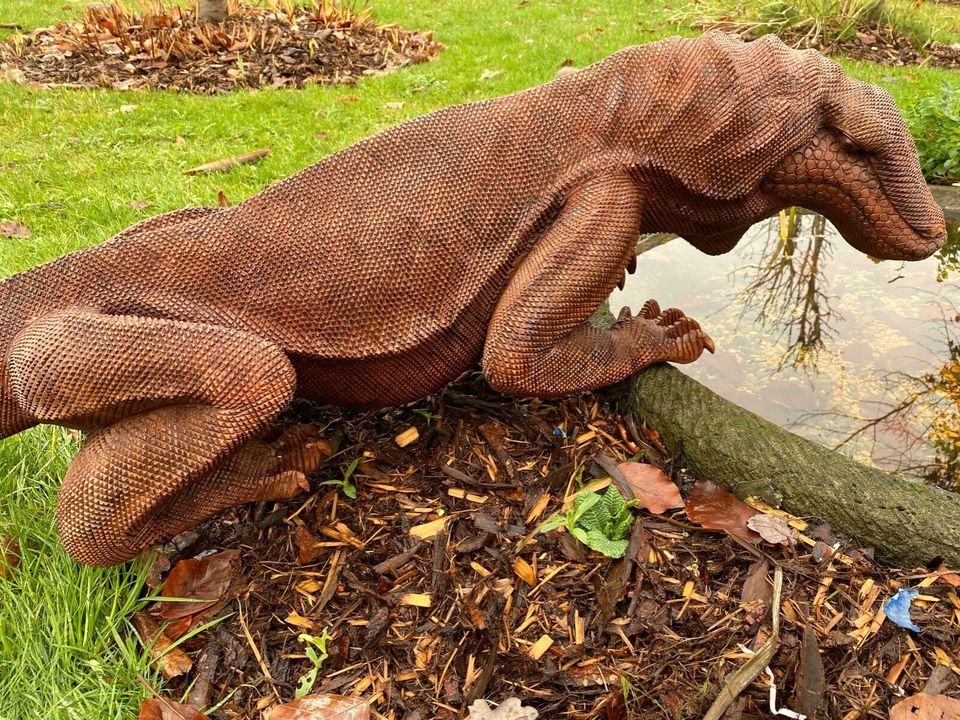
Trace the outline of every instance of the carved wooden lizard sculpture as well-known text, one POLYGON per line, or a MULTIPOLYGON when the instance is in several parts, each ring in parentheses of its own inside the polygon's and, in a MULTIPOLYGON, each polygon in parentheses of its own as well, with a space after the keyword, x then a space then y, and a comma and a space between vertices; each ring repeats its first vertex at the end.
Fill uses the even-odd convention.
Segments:
POLYGON ((272 420, 295 395, 346 406, 388 406, 430 394, 479 360, 490 385, 511 394, 549 397, 598 388, 660 361, 691 362, 713 343, 694 320, 649 301, 635 319, 624 313, 611 331, 592 328, 584 322, 635 263, 634 246, 640 232, 672 231, 711 255, 730 251, 750 225, 793 203, 823 212, 855 247, 878 258, 924 259, 943 244, 944 218, 924 185, 912 139, 888 93, 847 77, 837 64, 812 51, 793 51, 771 36, 747 45, 712 33, 695 40, 673 38, 622 51, 582 71, 507 97, 439 110, 363 140, 230 209, 190 208, 145 220, 103 244, 65 256, 0 282, 0 437, 43 422, 83 428, 90 434, 65 476, 58 506, 58 527, 67 550, 79 561, 100 565, 120 562, 230 506, 254 500, 292 497, 325 453, 295 433, 269 445, 262 439, 272 420))

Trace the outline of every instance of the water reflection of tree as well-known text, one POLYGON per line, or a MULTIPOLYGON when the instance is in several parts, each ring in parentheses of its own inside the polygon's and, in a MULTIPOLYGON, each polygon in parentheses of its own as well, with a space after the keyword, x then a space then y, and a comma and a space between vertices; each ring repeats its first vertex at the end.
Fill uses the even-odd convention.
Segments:
MULTIPOLYGON (((902 398, 899 402, 882 406, 882 412, 872 417, 857 417, 860 427, 838 444, 838 450, 860 436, 872 436, 875 445, 881 433, 898 435, 902 441, 901 457, 924 457, 928 458, 908 467, 900 466, 900 471, 922 477, 926 482, 960 492, 960 340, 950 328, 951 322, 945 322, 946 346, 947 353, 943 365, 938 369, 916 376, 898 372, 887 377, 887 396, 902 398)), ((960 314, 953 318, 952 323, 960 323, 960 314)))
POLYGON ((755 321, 769 332, 787 338, 787 346, 778 364, 778 370, 787 366, 816 369, 820 353, 827 351, 827 342, 835 337, 834 321, 842 319, 831 307, 823 267, 832 255, 830 241, 826 236, 826 219, 821 215, 792 208, 779 214, 779 223, 772 224, 759 264, 743 269, 754 276, 738 300, 742 303, 741 318, 752 308, 756 311, 755 321))

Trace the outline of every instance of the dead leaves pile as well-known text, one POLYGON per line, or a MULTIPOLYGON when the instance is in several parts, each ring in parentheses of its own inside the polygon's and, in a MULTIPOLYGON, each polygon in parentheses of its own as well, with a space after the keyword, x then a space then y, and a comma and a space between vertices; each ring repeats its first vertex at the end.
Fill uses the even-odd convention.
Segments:
POLYGON ((432 40, 432 35, 375 23, 366 10, 355 11, 346 4, 319 2, 311 8, 280 0, 261 6, 231 0, 231 14, 220 24, 199 23, 194 9, 156 2, 134 12, 119 1, 90 4, 81 19, 13 36, 0 45, 0 78, 19 83, 77 87, 101 86, 119 90, 168 89, 207 94, 256 87, 301 87, 309 83, 352 83, 362 76, 383 73, 404 65, 433 59, 443 46, 432 40))

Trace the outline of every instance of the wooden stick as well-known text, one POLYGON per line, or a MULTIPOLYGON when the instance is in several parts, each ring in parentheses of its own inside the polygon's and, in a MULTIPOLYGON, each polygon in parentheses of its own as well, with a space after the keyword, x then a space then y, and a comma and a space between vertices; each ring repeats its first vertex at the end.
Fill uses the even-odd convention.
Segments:
POLYGON ((256 162, 269 154, 270 148, 262 148, 240 155, 224 158, 183 171, 183 174, 188 175, 205 174, 219 172, 224 172, 236 166, 256 162))

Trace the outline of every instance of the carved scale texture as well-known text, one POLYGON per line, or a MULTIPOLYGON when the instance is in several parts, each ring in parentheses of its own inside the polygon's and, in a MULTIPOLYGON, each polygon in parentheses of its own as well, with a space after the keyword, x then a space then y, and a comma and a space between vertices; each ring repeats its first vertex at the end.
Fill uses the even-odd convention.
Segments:
MULTIPOLYGON (((294 395, 349 406, 382 406, 406 402, 434 391, 481 359, 491 385, 519 395, 555 396, 612 383, 656 361, 691 362, 713 344, 693 320, 649 302, 635 319, 626 315, 608 332, 587 327, 584 321, 620 280, 639 231, 674 230, 709 252, 724 252, 752 222, 789 203, 759 192, 760 183, 784 160, 859 101, 883 116, 871 140, 884 149, 904 141, 888 127, 891 106, 816 53, 798 53, 771 39, 745 45, 712 33, 695 41, 674 39, 624 50, 574 75, 504 98, 440 110, 361 141, 230 209, 188 208, 144 221, 103 243, 15 276, 0 284, 0 341, 8 354, 0 372, 0 436, 46 421, 90 430, 90 436, 67 472, 58 506, 58 525, 68 551, 81 562, 110 565, 231 506, 252 500, 291 497, 328 453, 326 446, 300 431, 267 444, 269 424, 294 395)), ((905 222, 918 230, 934 227, 929 202, 917 188, 918 167, 911 144, 890 168, 902 180, 887 236, 863 240, 910 257, 905 222)), ((807 190, 804 179, 778 174, 777 187, 807 190)))

